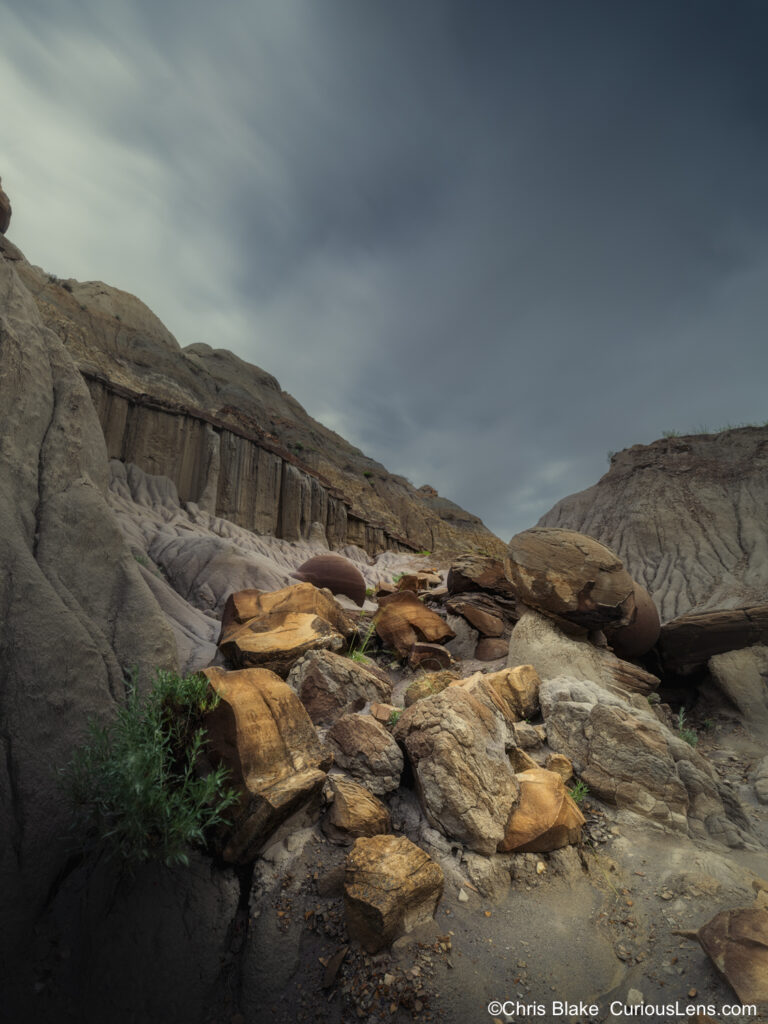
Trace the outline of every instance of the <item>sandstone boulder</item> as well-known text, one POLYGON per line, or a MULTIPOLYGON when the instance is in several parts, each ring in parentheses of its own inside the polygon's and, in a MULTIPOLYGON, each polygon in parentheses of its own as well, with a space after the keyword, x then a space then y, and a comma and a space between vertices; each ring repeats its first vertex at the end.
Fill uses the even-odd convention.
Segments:
POLYGON ((708 663, 709 672, 717 687, 741 713, 748 728, 768 739, 768 645, 756 645, 755 646, 727 652, 713 656, 708 663))
POLYGON ((514 602, 516 597, 514 588, 506 574, 504 564, 499 558, 475 554, 467 554, 454 561, 447 575, 447 590, 452 595, 471 592, 486 591, 514 602))
POLYGON ((518 798, 519 787, 506 753, 509 730, 493 688, 480 678, 465 686, 451 686, 439 694, 417 702, 403 712, 394 730, 394 736, 405 748, 414 770, 420 802, 430 824, 449 838, 457 839, 479 853, 493 854, 503 839, 509 815, 518 798))
POLYGON ((333 749, 335 762, 373 793, 379 795, 391 792, 399 786, 404 764, 402 752, 388 730, 371 715, 347 714, 338 719, 327 733, 327 740, 333 749))
POLYGON ((458 673, 450 670, 443 670, 438 672, 426 673, 416 678, 406 689, 403 700, 405 707, 409 707, 413 704, 422 699, 441 692, 448 686, 459 679, 458 673))
POLYGON ((610 644, 615 654, 622 659, 639 657, 651 650, 658 639, 660 631, 660 621, 658 609, 647 590, 634 580, 634 593, 635 613, 631 623, 615 628, 607 628, 606 633, 610 644))
POLYGON ((557 773, 566 785, 572 780, 574 775, 573 766, 569 758, 562 754, 553 753, 548 755, 545 760, 545 768, 549 771, 557 773))
POLYGON ((314 557, 305 562, 292 574, 295 578, 312 584, 319 589, 328 589, 334 594, 343 594, 352 599, 357 605, 362 606, 366 595, 366 584, 365 579, 357 567, 348 559, 336 554, 322 554, 314 557))
POLYGON ((389 946, 396 938, 433 918, 442 895, 444 884, 443 871, 426 853, 403 836, 377 836, 357 840, 347 858, 345 871, 344 900, 347 927, 350 937, 369 953, 375 953, 389 946))
POLYGON ((534 666, 542 680, 552 679, 562 675, 594 681, 617 694, 638 694, 644 697, 655 691, 659 684, 658 678, 629 662, 623 661, 606 649, 596 647, 584 639, 566 636, 552 620, 529 609, 521 617, 512 634, 509 645, 508 665, 513 666, 528 662, 534 666))
POLYGON ((497 661, 507 656, 508 648, 508 643, 501 638, 493 637, 482 637, 477 644, 475 650, 474 655, 477 660, 484 661, 497 661))
POLYGON ((344 646, 345 639, 353 630, 352 622, 338 604, 328 593, 319 590, 309 583, 301 583, 275 592, 243 591, 231 595, 225 606, 219 640, 219 648, 229 664, 237 668, 264 667, 286 676, 297 660, 311 650, 320 648, 338 650, 344 646))
POLYGON ((317 725, 330 725, 344 714, 362 710, 369 702, 387 702, 391 699, 392 689, 391 685, 355 661, 328 650, 311 650, 294 664, 287 678, 287 682, 299 695, 313 723, 317 725))
POLYGON ((505 623, 496 606, 490 601, 482 604, 476 600, 457 598, 455 597, 446 602, 446 607, 452 614, 461 614, 480 635, 488 637, 500 637, 504 631, 505 623))
POLYGON ((696 936, 700 944, 712 961, 718 972, 731 987, 742 1004, 756 1004, 764 1008, 768 1002, 768 909, 756 907, 722 911, 697 931, 696 936))
POLYGON ((587 631, 603 629, 606 625, 623 626, 632 622, 635 615, 634 582, 618 557, 606 547, 588 536, 571 531, 545 527, 535 527, 511 538, 505 570, 519 601, 555 619, 565 628, 587 631))
POLYGON ((539 693, 550 747, 570 759, 576 772, 595 796, 676 830, 713 838, 732 846, 743 846, 750 826, 733 793, 720 783, 713 768, 694 748, 664 726, 640 700, 635 705, 591 681, 561 677, 542 683, 539 693))
POLYGON ((242 792, 241 800, 235 811, 234 825, 223 852, 225 860, 234 863, 247 863, 253 859, 279 825, 296 812, 313 802, 320 792, 332 760, 331 752, 322 745, 305 709, 292 689, 272 671, 258 668, 227 672, 219 668, 208 668, 205 673, 221 701, 206 719, 212 760, 227 765, 231 773, 232 784, 242 792))
POLYGON ((504 838, 499 847, 502 852, 512 851, 537 853, 548 852, 578 841, 585 819, 578 807, 567 792, 562 778, 558 773, 540 768, 533 768, 518 775, 520 798, 508 821, 504 838))
POLYGON ((391 833, 391 821, 389 813, 382 803, 366 788, 348 779, 333 775, 328 777, 328 787, 331 799, 330 807, 323 820, 322 827, 326 835, 334 841, 344 844, 351 844, 358 838, 391 833))
POLYGON ((0 179, 0 234, 5 234, 9 226, 12 212, 10 201, 7 195, 1 185, 2 179, 0 179))
POLYGON ((666 671, 684 673, 706 664, 712 656, 749 647, 768 644, 768 604, 748 607, 685 614, 662 625, 658 645, 659 653, 666 671))
POLYGON ((391 648, 402 658, 407 658, 416 642, 441 643, 454 637, 454 632, 439 615, 427 607, 412 593, 405 591, 380 600, 380 609, 374 618, 375 628, 385 647, 391 648))
POLYGON ((472 676, 453 685, 463 685, 478 680, 491 687, 501 702, 505 716, 510 722, 518 722, 535 716, 539 710, 539 699, 538 695, 541 679, 532 665, 519 665, 513 668, 503 669, 494 673, 476 673, 472 676))

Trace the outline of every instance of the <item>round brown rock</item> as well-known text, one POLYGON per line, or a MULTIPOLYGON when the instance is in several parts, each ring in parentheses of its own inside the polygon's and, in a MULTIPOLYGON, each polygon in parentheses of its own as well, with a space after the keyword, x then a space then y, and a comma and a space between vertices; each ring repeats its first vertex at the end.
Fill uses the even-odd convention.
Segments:
POLYGON ((5 234, 10 223, 11 215, 11 205, 8 197, 2 188, 2 179, 0 179, 0 234, 5 234))
POLYGON ((642 585, 634 582, 634 593, 636 612, 634 620, 630 624, 608 632, 608 639, 616 655, 623 659, 639 657, 649 651, 655 644, 660 634, 660 617, 652 597, 642 585))
POLYGON ((361 606, 365 601, 366 583, 364 577, 351 561, 338 554, 318 555, 303 563, 292 576, 297 579, 310 583, 319 588, 326 588, 335 594, 344 594, 361 606))
POLYGON ((608 625, 623 626, 631 622, 635 613, 635 583, 619 559, 612 551, 592 538, 574 531, 547 527, 536 527, 513 536, 504 567, 519 600, 560 622, 586 631, 600 629, 608 625))

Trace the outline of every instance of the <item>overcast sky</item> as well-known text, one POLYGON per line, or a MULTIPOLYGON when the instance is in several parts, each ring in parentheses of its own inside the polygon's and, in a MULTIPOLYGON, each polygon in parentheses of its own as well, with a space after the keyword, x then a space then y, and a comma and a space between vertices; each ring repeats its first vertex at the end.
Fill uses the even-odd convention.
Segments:
POLYGON ((679 431, 768 420, 768 5, 761 0, 601 0, 221 0, 0 0, 0 173, 15 210, 8 235, 31 261, 62 277, 103 280, 140 296, 184 344, 201 341, 231 350, 266 369, 317 418, 418 486, 425 482, 481 517, 503 540, 531 525, 559 498, 593 484, 607 469, 607 452, 679 431))

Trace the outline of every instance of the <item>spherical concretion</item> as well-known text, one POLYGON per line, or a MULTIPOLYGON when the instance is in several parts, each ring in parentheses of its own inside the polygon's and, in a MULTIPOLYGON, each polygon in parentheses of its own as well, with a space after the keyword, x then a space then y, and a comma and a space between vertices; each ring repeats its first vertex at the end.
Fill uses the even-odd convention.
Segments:
POLYGON ((344 594, 361 606, 365 601, 366 583, 362 574, 348 558, 334 554, 314 556, 304 563, 291 575, 298 580, 311 583, 318 588, 326 588, 335 594, 344 594))
POLYGON ((649 651, 657 641, 660 631, 660 619, 658 610, 650 594, 641 584, 635 582, 634 589, 636 616, 632 622, 609 633, 608 640, 616 655, 623 659, 639 657, 649 651))

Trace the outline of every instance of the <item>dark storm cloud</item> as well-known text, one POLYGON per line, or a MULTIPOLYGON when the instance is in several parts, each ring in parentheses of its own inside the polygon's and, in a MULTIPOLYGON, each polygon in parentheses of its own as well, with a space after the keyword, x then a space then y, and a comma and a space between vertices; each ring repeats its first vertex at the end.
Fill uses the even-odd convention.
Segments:
MULTIPOLYGON (((124 225, 122 253, 111 265, 106 244, 92 273, 140 293, 185 343, 200 340, 231 348, 269 370, 315 415, 393 470, 433 486, 479 515, 503 537, 530 524, 562 495, 591 484, 606 469, 605 452, 676 430, 766 418, 764 333, 768 269, 767 14, 760 3, 455 2, 284 1, 257 4, 39 3, 12 4, 15 45, 8 58, 43 118, 52 117, 42 94, 66 98, 71 152, 79 146, 89 185, 77 203, 79 223, 88 223, 93 190, 118 176, 124 196, 109 209, 124 225), (152 211, 144 228, 131 206, 141 196, 152 211)), ((77 257, 85 261, 103 224, 93 222, 77 257)), ((25 156, 15 151, 13 168, 24 175, 25 156)), ((79 170, 74 156, 64 169, 70 180, 79 170)), ((56 272, 72 273, 63 250, 56 272)))

